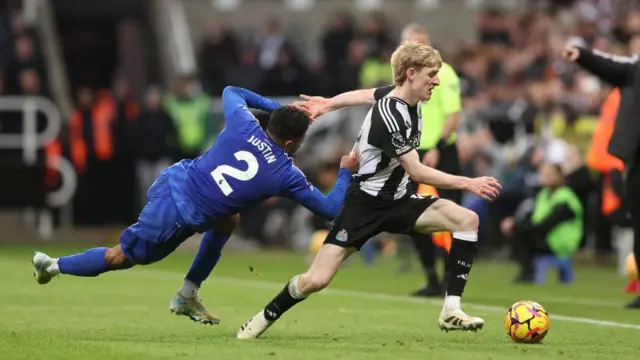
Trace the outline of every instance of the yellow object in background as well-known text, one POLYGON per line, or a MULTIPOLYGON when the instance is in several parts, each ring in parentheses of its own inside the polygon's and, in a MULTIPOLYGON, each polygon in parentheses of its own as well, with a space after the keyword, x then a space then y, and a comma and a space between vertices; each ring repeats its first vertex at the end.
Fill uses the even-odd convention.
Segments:
POLYGON ((635 257, 633 253, 630 253, 627 258, 626 262, 625 271, 630 280, 634 280, 638 279, 638 270, 636 264, 635 257))
MULTIPOLYGON (((432 240, 434 244, 438 247, 445 249, 449 253, 452 241, 452 236, 450 232, 438 232, 432 234, 432 240)), ((424 184, 420 184, 418 189, 418 193, 422 195, 429 195, 438 197, 438 193, 436 189, 432 186, 424 184)))
POLYGON ((313 235, 310 242, 309 246, 309 250, 311 254, 316 255, 318 252, 323 243, 326 238, 328 231, 326 230, 317 230, 313 235))

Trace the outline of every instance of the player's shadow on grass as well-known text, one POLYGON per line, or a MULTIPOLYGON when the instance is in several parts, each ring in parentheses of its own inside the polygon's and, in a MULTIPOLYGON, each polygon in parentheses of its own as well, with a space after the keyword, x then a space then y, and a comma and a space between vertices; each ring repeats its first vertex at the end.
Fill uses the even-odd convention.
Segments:
MULTIPOLYGON (((140 343, 198 343, 202 341, 210 342, 215 339, 227 341, 232 340, 237 340, 235 332, 216 331, 215 333, 199 334, 195 337, 193 333, 183 337, 176 334, 172 334, 151 336, 141 336, 138 334, 123 334, 112 336, 90 335, 92 336, 78 336, 75 340, 91 342, 107 342, 140 343)), ((327 333, 320 335, 299 335, 275 334, 263 337, 255 341, 256 343, 265 342, 290 342, 293 338, 297 341, 312 341, 317 343, 324 342, 338 342, 345 339, 327 333)), ((254 342, 250 340, 248 343, 254 342)))
POLYGON ((327 342, 338 342, 347 339, 343 337, 338 337, 330 334, 316 335, 303 335, 295 334, 297 335, 279 334, 270 334, 259 338, 257 342, 265 341, 274 342, 290 342, 293 340, 306 342, 307 341, 313 341, 314 343, 327 342))

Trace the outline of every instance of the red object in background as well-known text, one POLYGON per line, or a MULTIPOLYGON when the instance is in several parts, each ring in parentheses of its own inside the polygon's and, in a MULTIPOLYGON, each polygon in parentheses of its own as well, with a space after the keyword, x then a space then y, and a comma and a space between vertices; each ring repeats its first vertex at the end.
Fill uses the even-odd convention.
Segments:
POLYGON ((638 294, 636 293, 640 292, 640 280, 636 279, 637 280, 631 280, 627 285, 624 290, 625 294, 638 294))

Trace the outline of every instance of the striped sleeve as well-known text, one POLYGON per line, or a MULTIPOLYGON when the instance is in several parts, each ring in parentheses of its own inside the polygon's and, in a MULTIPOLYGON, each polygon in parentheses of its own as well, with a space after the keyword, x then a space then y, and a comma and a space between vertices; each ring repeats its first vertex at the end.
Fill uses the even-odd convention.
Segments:
POLYGON ((389 85, 387 86, 379 87, 374 90, 374 98, 375 100, 379 100, 387 96, 395 87, 394 85, 389 85))
POLYGON ((405 119, 400 111, 396 110, 398 101, 392 98, 385 98, 376 102, 372 110, 371 119, 371 126, 369 134, 368 143, 382 150, 385 155, 390 158, 394 158, 410 152, 413 148, 407 136, 407 124, 411 124, 411 119, 405 119))

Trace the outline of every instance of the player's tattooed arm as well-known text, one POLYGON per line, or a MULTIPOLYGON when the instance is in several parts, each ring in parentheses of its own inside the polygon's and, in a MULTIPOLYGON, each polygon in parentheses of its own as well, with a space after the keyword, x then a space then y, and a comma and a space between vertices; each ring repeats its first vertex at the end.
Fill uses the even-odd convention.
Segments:
POLYGON ((328 112, 347 107, 356 106, 371 105, 375 103, 375 101, 381 99, 394 89, 393 85, 383 87, 350 91, 348 92, 342 93, 331 98, 326 98, 319 96, 299 95, 307 102, 310 111, 313 118, 316 118, 328 112))

